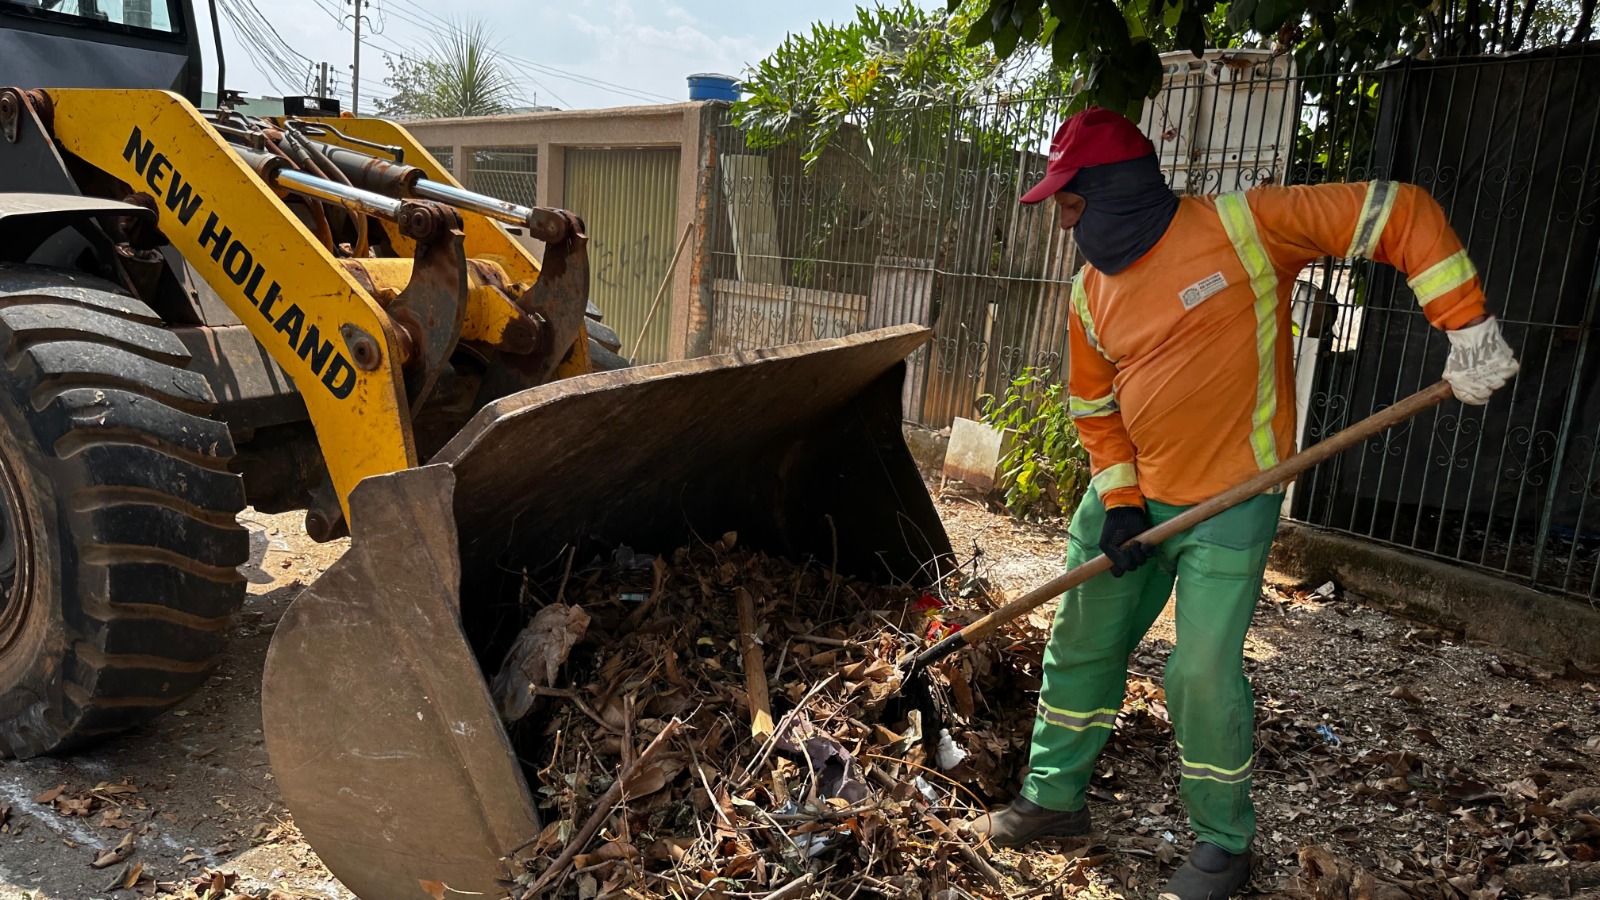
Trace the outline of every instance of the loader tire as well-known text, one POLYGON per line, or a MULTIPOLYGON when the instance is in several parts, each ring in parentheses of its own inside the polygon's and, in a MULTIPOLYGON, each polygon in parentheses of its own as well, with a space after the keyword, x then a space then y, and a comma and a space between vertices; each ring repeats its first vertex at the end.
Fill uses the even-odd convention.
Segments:
POLYGON ((185 369, 189 353, 148 307, 107 282, 69 272, 0 264, 0 530, 0 757, 28 757, 72 748, 142 724, 202 686, 221 657, 231 619, 243 600, 246 584, 237 567, 248 559, 248 535, 234 518, 244 505, 242 481, 226 468, 234 449, 226 424, 207 417, 215 402, 205 377, 185 369))
POLYGON ((591 366, 594 371, 609 371, 631 367, 632 363, 620 354, 621 339, 613 329, 603 324, 600 312, 591 302, 585 320, 586 333, 588 341, 588 352, 591 366))

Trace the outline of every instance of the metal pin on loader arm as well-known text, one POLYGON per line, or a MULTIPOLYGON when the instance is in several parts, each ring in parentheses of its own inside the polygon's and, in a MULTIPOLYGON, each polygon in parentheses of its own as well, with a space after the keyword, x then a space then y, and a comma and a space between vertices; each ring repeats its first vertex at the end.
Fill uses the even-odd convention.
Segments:
MULTIPOLYGON (((1440 381, 1300 452, 1240 484, 1131 539, 1149 545, 1158 544, 1242 502, 1289 481, 1305 471, 1368 438, 1427 410, 1454 396, 1448 382, 1440 381)), ((961 649, 982 641, 999 628, 1111 568, 1111 562, 1105 555, 1098 556, 1056 577, 936 643, 912 658, 903 683, 913 691, 913 681, 926 678, 926 669, 961 649)))

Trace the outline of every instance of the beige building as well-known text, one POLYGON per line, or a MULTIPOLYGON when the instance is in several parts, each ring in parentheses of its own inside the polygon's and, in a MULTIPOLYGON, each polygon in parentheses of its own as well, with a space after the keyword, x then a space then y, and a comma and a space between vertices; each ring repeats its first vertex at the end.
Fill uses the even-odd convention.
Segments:
MULTIPOLYGON (((709 289, 701 275, 707 270, 710 223, 707 216, 714 128, 726 103, 686 103, 593 110, 555 111, 409 122, 405 126, 468 188, 517 202, 570 209, 584 218, 590 239, 591 297, 623 340, 623 351, 642 363, 704 354, 709 344, 709 289)), ((525 239, 537 255, 543 252, 537 241, 525 239)))

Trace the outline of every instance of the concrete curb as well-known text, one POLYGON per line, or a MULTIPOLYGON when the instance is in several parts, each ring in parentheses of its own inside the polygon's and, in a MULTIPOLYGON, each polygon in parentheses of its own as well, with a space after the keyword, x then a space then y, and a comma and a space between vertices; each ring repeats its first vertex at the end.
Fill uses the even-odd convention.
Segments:
POLYGON ((1462 633, 1466 638, 1498 645, 1520 654, 1565 665, 1569 663, 1589 672, 1600 672, 1600 609, 1580 600, 1550 595, 1481 572, 1285 520, 1280 525, 1269 563, 1275 571, 1311 582, 1333 581, 1363 601, 1415 619, 1462 633))

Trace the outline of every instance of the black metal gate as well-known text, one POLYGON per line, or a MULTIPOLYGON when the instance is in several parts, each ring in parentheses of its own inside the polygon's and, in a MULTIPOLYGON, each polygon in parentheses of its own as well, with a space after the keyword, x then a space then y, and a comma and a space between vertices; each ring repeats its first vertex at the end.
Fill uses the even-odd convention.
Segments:
MULTIPOLYGON (((1486 408, 1451 405, 1329 463, 1302 480, 1293 509, 1296 518, 1473 565, 1576 595, 1595 597, 1600 549, 1600 474, 1595 450, 1600 431, 1600 364, 1591 345, 1597 291, 1600 196, 1600 112, 1591 83, 1600 75, 1600 51, 1592 44, 1501 58, 1399 65, 1375 75, 1381 101, 1368 153, 1371 176, 1413 182, 1429 190, 1444 208, 1479 268, 1491 304, 1522 364, 1520 376, 1486 408)), ((1346 298, 1344 312, 1362 314, 1344 341, 1324 341, 1299 367, 1314 366, 1316 388, 1305 427, 1309 441, 1394 401, 1438 377, 1448 344, 1427 322, 1394 270, 1369 264, 1353 273, 1360 294, 1346 298)))

